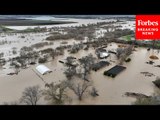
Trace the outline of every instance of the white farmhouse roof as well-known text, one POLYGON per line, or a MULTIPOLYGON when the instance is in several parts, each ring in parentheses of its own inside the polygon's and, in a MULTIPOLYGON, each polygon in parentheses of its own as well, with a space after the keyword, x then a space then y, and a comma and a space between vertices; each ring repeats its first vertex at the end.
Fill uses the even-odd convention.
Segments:
POLYGON ((36 68, 37 71, 43 75, 47 73, 52 72, 51 70, 44 65, 38 65, 36 68))

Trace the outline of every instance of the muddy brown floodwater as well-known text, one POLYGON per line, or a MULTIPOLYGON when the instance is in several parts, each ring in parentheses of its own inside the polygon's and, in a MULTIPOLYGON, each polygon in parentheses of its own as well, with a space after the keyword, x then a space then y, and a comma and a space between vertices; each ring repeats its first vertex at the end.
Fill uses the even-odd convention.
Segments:
MULTIPOLYGON (((105 105, 109 104, 113 105, 126 104, 132 104, 135 100, 136 99, 124 96, 125 91, 126 92, 137 92, 142 93, 147 95, 151 95, 154 91, 155 87, 152 82, 153 81, 155 80, 156 76, 160 76, 160 68, 145 63, 150 60, 149 55, 153 54, 153 50, 149 51, 148 52, 146 48, 136 48, 136 49, 130 57, 132 59, 130 63, 126 63, 122 64, 128 68, 114 78, 111 78, 103 75, 104 71, 109 69, 115 65, 117 64, 117 60, 115 56, 111 55, 112 56, 108 58, 107 57, 108 61, 112 60, 116 62, 111 62, 112 64, 111 65, 101 69, 96 72, 92 71, 90 75, 89 76, 90 80, 92 80, 94 85, 98 91, 99 95, 98 97, 94 98, 88 96, 84 96, 84 98, 82 101, 78 101, 77 97, 75 96, 73 92, 69 92, 69 96, 72 96, 72 103, 70 104, 82 104, 86 105, 91 104, 101 105, 100 104, 105 105), (149 77, 147 77, 140 73, 141 72, 150 72, 154 74, 155 74, 155 76, 149 77)), ((21 70, 19 74, 17 75, 10 76, 4 75, 0 75, 0 104, 3 104, 5 102, 9 102, 18 100, 21 96, 24 89, 24 88, 35 85, 38 85, 44 88, 44 83, 31 69, 35 70, 36 65, 34 66, 35 65, 31 66, 27 69, 21 70)), ((68 56, 73 56, 77 58, 82 58, 80 57, 85 56, 91 53, 95 56, 95 50, 91 48, 87 51, 81 50, 76 54, 69 54, 66 49, 64 54, 63 56, 59 56, 54 59, 54 60, 44 64, 50 68, 53 72, 49 74, 42 76, 44 80, 48 83, 53 82, 58 82, 66 79, 65 75, 63 73, 65 68, 64 68, 63 64, 62 64, 57 61, 62 60, 63 60, 68 56)), ((116 49, 118 45, 118 44, 114 43, 110 43, 106 49, 116 49)), ((46 104, 46 101, 42 100, 40 100, 38 104, 46 104)), ((156 65, 160 64, 160 60, 154 60, 155 64, 156 65)), ((156 53, 156 49, 154 54, 156 54, 160 59, 160 54, 156 53)))

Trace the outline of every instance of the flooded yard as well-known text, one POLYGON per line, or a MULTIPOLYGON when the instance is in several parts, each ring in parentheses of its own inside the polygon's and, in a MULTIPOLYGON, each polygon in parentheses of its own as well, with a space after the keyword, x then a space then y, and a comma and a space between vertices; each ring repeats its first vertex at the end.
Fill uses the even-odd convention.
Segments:
MULTIPOLYGON (((111 53, 109 57, 102 59, 98 59, 96 52, 97 47, 93 46, 93 44, 98 44, 97 40, 105 39, 105 33, 109 32, 113 32, 117 29, 113 28, 105 29, 106 25, 102 25, 98 27, 92 26, 95 29, 93 39, 89 40, 85 35, 83 40, 68 39, 64 39, 52 40, 52 38, 49 42, 46 38, 54 33, 48 31, 44 32, 32 33, 0 33, 0 53, 4 53, 3 57, 7 60, 6 64, 4 66, 0 66, 0 104, 4 104, 6 102, 10 103, 19 100, 25 88, 32 86, 39 85, 42 89, 46 89, 45 84, 54 82, 56 84, 68 80, 64 73, 67 67, 59 61, 65 61, 67 57, 71 56, 77 59, 75 60, 77 61, 83 57, 87 56, 91 54, 96 58, 96 62, 105 61, 112 63, 108 66, 106 66, 96 71, 91 70, 90 74, 88 74, 88 80, 93 83, 93 86, 97 89, 99 96, 95 97, 84 94, 83 99, 80 101, 73 91, 69 89, 67 91, 67 95, 73 99, 69 104, 74 105, 131 105, 137 99, 123 95, 127 92, 131 92, 140 93, 147 95, 152 95, 155 91, 155 85, 151 82, 156 79, 157 76, 160 76, 160 68, 153 65, 159 65, 160 65, 160 60, 153 60, 154 64, 148 64, 145 62, 151 61, 150 56, 154 54, 159 58, 160 58, 160 53, 155 49, 148 50, 147 48, 141 47, 135 47, 131 55, 127 56, 132 60, 129 62, 124 62, 123 65, 126 69, 115 77, 114 78, 104 75, 104 71, 108 70, 118 64, 120 63, 116 55, 111 53), (44 63, 36 63, 33 65, 28 65, 26 69, 21 68, 18 74, 8 75, 7 74, 13 71, 14 67, 10 65, 10 60, 14 57, 19 56, 21 48, 25 46, 28 47, 32 46, 38 43, 43 43, 45 42, 51 43, 38 48, 34 47, 33 50, 37 52, 48 49, 52 49, 57 50, 57 47, 61 47, 68 46, 70 47, 63 49, 64 51, 63 55, 58 55, 44 63), (36 71, 36 67, 40 64, 42 64, 49 68, 52 72, 45 75, 42 75, 36 71), (83 45, 83 48, 79 50, 75 53, 70 53, 70 49, 75 45, 83 45), (154 75, 152 76, 147 76, 141 73, 144 72, 148 72, 154 75), (17 53, 13 54, 13 50, 17 50, 17 53), (86 50, 84 49, 88 44, 89 46, 86 50), (86 43, 91 42, 91 45, 86 43)), ((89 31, 88 28, 84 29, 86 24, 93 24, 99 22, 115 22, 116 20, 112 19, 108 19, 103 20, 97 19, 65 19, 65 21, 73 21, 78 23, 58 25, 40 26, 43 27, 52 28, 60 29, 60 27, 64 27, 79 26, 83 25, 83 30, 86 30, 83 34, 89 31)), ((114 23, 109 23, 113 26, 121 26, 120 29, 129 29, 134 30, 135 21, 127 21, 123 20, 125 21, 114 23)), ((106 46, 100 46, 107 51, 116 51, 119 46, 123 46, 124 44, 113 42, 108 42, 106 46)), ((8 26, 8 28, 12 28, 21 30, 30 27, 28 26, 8 26)), ((42 98, 38 103, 44 105, 49 103, 42 98)), ((81 78, 75 77, 74 79, 77 80, 81 78)), ((122 35, 121 40, 125 39, 122 35)), ((64 31, 66 35, 68 31, 64 31)), ((116 33, 119 34, 120 30, 116 33)), ((125 44, 126 47, 129 44, 125 44)), ((89 35, 94 32, 92 31, 89 35)))
MULTIPOLYGON (((115 56, 116 55, 111 55, 111 57, 106 59, 109 61, 110 60, 115 61, 115 63, 111 62, 111 65, 103 68, 97 71, 98 72, 92 71, 90 75, 89 74, 89 79, 94 82, 93 83, 96 87, 100 95, 96 98, 89 97, 79 102, 76 97, 73 100, 72 104, 113 104, 111 105, 120 104, 131 104, 135 99, 124 96, 125 91, 126 92, 139 92, 147 95, 151 95, 154 91, 154 86, 152 82, 156 78, 154 77, 147 77, 139 73, 146 71, 151 72, 157 76, 159 76, 159 68, 154 67, 151 65, 146 64, 146 61, 148 61, 150 55, 154 52, 150 51, 149 50, 148 52, 146 48, 136 48, 136 49, 131 56, 132 61, 128 63, 124 63, 124 66, 128 68, 120 74, 114 78, 108 77, 103 75, 104 71, 109 69, 115 65, 117 64, 117 60, 115 56)), ((6 75, 0 76, 0 96, 4 96, 0 98, 1 105, 4 102, 8 102, 16 100, 20 97, 24 88, 30 86, 39 84, 43 89, 44 85, 44 82, 32 71, 35 70, 36 65, 32 65, 27 69, 23 70, 22 69, 18 75, 8 76, 6 75)), ((44 80, 48 83, 53 82, 58 82, 66 79, 65 75, 63 74, 64 70, 64 65, 60 63, 59 64, 59 60, 63 60, 70 55, 77 58, 77 59, 87 55, 90 53, 94 55, 96 58, 95 53, 95 49, 91 48, 87 51, 81 50, 76 54, 71 54, 66 50, 64 55, 56 57, 54 60, 44 64, 45 65, 53 71, 52 73, 42 76, 44 80)), ((106 49, 115 49, 117 48, 118 44, 114 43, 110 43, 106 49)), ((160 60, 155 60, 155 64, 160 64, 160 60)), ((38 104, 44 104, 44 102, 42 102, 38 104)), ((70 93, 73 97, 72 92, 70 93)), ((160 56, 160 54, 157 55, 160 56)))

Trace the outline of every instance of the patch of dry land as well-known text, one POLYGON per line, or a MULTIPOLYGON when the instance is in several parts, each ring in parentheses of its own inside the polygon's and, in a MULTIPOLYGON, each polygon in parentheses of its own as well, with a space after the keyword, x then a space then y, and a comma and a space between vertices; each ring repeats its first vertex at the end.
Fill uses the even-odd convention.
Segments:
POLYGON ((87 19, 71 19, 73 26, 70 24, 49 25, 33 26, 29 28, 24 25, 20 21, 21 26, 14 25, 13 21, 12 25, 6 24, 1 28, 0 39, 0 104, 32 104, 33 101, 36 101, 35 104, 60 104, 83 105, 111 105, 132 104, 136 99, 133 97, 124 96, 126 92, 130 92, 141 93, 149 96, 154 93, 156 88, 152 82, 160 75, 160 68, 154 65, 160 65, 160 60, 158 59, 154 60, 150 59, 150 55, 155 55, 160 58, 160 54, 158 49, 154 49, 148 50, 146 46, 143 47, 144 44, 149 46, 149 43, 135 43, 133 39, 130 41, 123 40, 123 36, 130 35, 134 35, 134 21, 119 21, 115 19, 104 20, 96 19, 91 19, 90 21, 87 19), (104 71, 108 70, 116 65, 121 65, 127 68, 116 76, 112 77, 104 75, 104 71), (38 85, 41 90, 39 98, 35 100, 37 93, 31 94, 31 90, 28 94, 24 94, 25 89, 31 87, 38 85), (37 66, 42 64, 49 68, 52 72, 44 75, 40 74, 36 69, 37 66), (96 71, 91 70, 94 64, 101 61, 108 61, 110 64, 96 71), (96 53, 97 48, 101 48, 109 53, 109 57, 100 59, 96 53), (127 54, 117 53, 123 49, 131 50, 131 53, 123 52, 127 54), (152 73, 150 76, 140 73, 145 72, 152 73), (153 61, 153 64, 147 64, 148 61, 153 61), (128 57, 132 61, 126 62, 128 57), (108 52, 113 50, 115 53, 108 52), (34 100, 29 99, 33 96, 34 100), (32 102, 25 102, 28 100, 32 102))

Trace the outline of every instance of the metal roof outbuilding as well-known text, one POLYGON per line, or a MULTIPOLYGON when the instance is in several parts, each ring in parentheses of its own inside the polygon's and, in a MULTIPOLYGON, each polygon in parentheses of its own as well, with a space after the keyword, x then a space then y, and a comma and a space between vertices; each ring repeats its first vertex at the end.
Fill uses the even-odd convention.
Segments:
POLYGON ((36 68, 37 71, 43 75, 47 73, 53 72, 51 70, 44 65, 38 65, 36 68))

